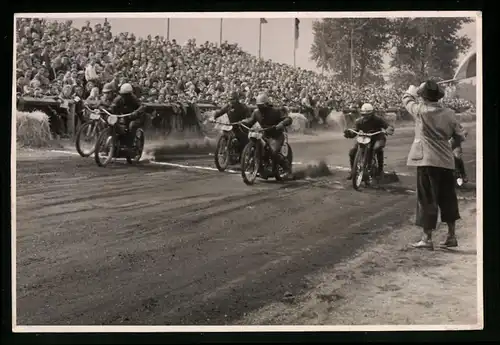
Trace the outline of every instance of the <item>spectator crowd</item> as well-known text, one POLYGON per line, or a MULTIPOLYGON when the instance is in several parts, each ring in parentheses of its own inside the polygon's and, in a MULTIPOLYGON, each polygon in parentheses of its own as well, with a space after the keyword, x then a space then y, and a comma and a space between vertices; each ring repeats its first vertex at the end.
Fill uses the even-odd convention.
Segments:
MULTIPOLYGON (((113 35, 108 20, 91 28, 89 21, 83 28, 74 27, 71 20, 63 22, 24 18, 17 21, 17 91, 19 96, 48 97, 67 99, 77 96, 81 99, 96 100, 100 98, 103 84, 112 83, 117 89, 125 82, 131 83, 142 101, 150 103, 163 103, 182 102, 224 104, 233 91, 238 91, 245 102, 253 104, 258 93, 266 91, 272 102, 279 105, 298 106, 306 97, 312 105, 339 108, 349 107, 360 102, 371 102, 377 109, 400 108, 403 90, 387 89, 380 85, 371 85, 358 88, 317 73, 288 65, 260 59, 242 50, 238 45, 225 42, 220 46, 209 42, 198 45, 194 38, 181 45, 174 39, 169 41, 160 36, 141 38, 127 32, 113 35)), ((469 101, 453 97, 442 101, 456 110, 473 107, 469 101)))

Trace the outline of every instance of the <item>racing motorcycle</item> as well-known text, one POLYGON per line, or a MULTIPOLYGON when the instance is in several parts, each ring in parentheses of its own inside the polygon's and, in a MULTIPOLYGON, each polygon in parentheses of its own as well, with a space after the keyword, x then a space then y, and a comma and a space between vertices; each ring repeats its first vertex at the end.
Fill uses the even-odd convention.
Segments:
POLYGON ((82 124, 76 133, 75 144, 77 152, 79 153, 81 157, 88 157, 94 153, 95 147, 95 143, 98 137, 100 132, 105 128, 107 122, 103 118, 102 113, 98 109, 92 110, 86 104, 85 107, 89 114, 89 120, 82 124), (90 143, 90 147, 88 150, 84 149, 84 143, 90 143))
POLYGON ((366 187, 370 186, 374 178, 377 174, 378 162, 377 158, 373 151, 371 143, 373 135, 374 136, 381 133, 387 135, 386 131, 382 130, 372 133, 365 133, 361 131, 358 132, 352 129, 348 129, 357 135, 356 139, 359 145, 353 164, 352 171, 352 185, 355 190, 359 190, 363 181, 366 187), (368 160, 370 154, 372 158, 370 163, 368 160))
POLYGON ((223 123, 214 121, 215 124, 221 125, 222 134, 218 140, 214 156, 215 165, 220 172, 225 171, 229 165, 234 165, 240 163, 241 153, 240 144, 236 136, 233 131, 233 125, 239 125, 239 123, 223 123))
MULTIPOLYGON (((467 184, 467 179, 465 178, 464 177, 461 172, 456 163, 454 173, 456 185, 457 188, 461 188, 466 182, 467 184)), ((455 158, 455 163, 457 159, 458 158, 455 158)))
MULTIPOLYGON (((241 125, 250 132, 248 134, 249 141, 243 150, 241 157, 241 175, 245 184, 249 185, 253 185, 257 177, 267 180, 268 178, 273 177, 278 181, 282 181, 286 173, 280 165, 272 159, 271 151, 268 143, 264 138, 264 133, 269 130, 275 128, 275 126, 264 129, 252 129, 242 124, 241 125)), ((291 170, 293 159, 293 153, 288 141, 288 136, 286 130, 284 131, 285 139, 281 149, 281 153, 288 161, 290 169, 291 170)))
POLYGON ((126 158, 127 162, 130 164, 139 162, 144 148, 144 131, 140 128, 136 130, 132 145, 128 144, 124 138, 129 132, 128 127, 125 121, 125 118, 133 114, 132 113, 121 115, 113 115, 104 109, 100 109, 107 115, 106 122, 107 126, 100 134, 96 142, 94 158, 98 166, 103 167, 107 166, 113 158, 126 158), (104 153, 104 157, 100 155, 104 153))

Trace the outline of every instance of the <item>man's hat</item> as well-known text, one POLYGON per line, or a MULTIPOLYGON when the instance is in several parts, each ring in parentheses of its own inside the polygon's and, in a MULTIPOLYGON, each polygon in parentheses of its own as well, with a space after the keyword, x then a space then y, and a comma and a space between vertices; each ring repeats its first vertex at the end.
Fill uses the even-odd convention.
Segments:
POLYGON ((436 82, 432 80, 428 80, 420 85, 417 91, 417 94, 421 97, 430 101, 437 101, 442 98, 443 98, 445 94, 443 90, 436 82))

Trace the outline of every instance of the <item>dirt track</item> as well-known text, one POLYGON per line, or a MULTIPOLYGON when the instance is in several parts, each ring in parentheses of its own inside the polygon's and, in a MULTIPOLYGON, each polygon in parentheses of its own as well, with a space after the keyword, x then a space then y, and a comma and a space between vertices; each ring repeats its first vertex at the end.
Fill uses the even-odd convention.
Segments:
MULTIPOLYGON (((82 325, 141 324, 145 325, 202 324, 231 324, 253 310, 308 289, 310 284, 304 277, 344 260, 373 236, 380 235, 379 228, 397 227, 407 223, 414 210, 415 198, 409 190, 414 189, 414 177, 401 175, 399 182, 360 192, 352 191, 343 171, 333 171, 332 175, 280 184, 262 181, 251 187, 245 186, 239 175, 192 169, 181 169, 147 163, 132 167, 120 161, 106 168, 98 168, 92 160, 70 155, 51 153, 42 156, 35 153, 17 157, 17 323, 24 325, 82 325)), ((292 143, 296 162, 324 160, 332 166, 347 166, 347 152, 352 142, 345 139, 292 143)), ((414 172, 404 165, 413 133, 403 132, 389 138, 386 153, 387 169, 410 175, 414 172)), ((468 141, 464 146, 464 154, 471 180, 475 181, 475 128, 470 128, 468 141)), ((167 161, 184 165, 213 166, 213 157, 202 154, 185 157, 177 155, 167 161)), ((460 195, 473 196, 474 190, 467 190, 460 195)))

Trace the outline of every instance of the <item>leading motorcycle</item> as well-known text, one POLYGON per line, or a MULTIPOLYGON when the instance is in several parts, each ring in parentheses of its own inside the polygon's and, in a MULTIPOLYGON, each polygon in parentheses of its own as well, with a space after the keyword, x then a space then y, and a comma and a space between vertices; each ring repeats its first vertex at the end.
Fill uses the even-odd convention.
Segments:
MULTIPOLYGON (((282 181, 286 173, 280 165, 272 159, 271 151, 268 143, 263 134, 268 130, 275 129, 275 126, 264 129, 252 129, 243 124, 240 124, 249 131, 248 134, 249 141, 243 150, 241 157, 241 175, 245 184, 249 185, 253 185, 257 177, 267 180, 268 178, 273 177, 278 181, 282 181), (251 168, 251 172, 247 172, 249 168, 251 168)), ((284 131, 285 140, 282 146, 280 154, 284 156, 288 161, 291 173, 291 169, 293 160, 293 153, 288 141, 288 136, 286 130, 284 131)))
POLYGON ((144 148, 144 131, 140 128, 137 129, 133 140, 132 145, 124 138, 129 134, 129 130, 125 120, 125 118, 132 115, 132 113, 121 115, 115 115, 110 113, 104 109, 100 109, 107 115, 106 122, 107 126, 100 134, 95 147, 95 161, 98 166, 103 167, 107 166, 113 158, 126 158, 127 162, 130 164, 139 162, 144 148), (104 158, 100 155, 104 153, 104 158))
POLYGON ((382 130, 372 133, 365 133, 361 131, 356 131, 352 129, 347 129, 357 135, 356 140, 358 143, 358 147, 353 164, 352 171, 352 185, 355 190, 359 190, 363 181, 367 187, 370 186, 373 179, 376 176, 378 167, 378 161, 375 153, 374 155, 371 143, 373 135, 374 136, 382 133, 387 136, 387 131, 382 130), (370 154, 372 158, 370 163, 367 161, 370 154))

